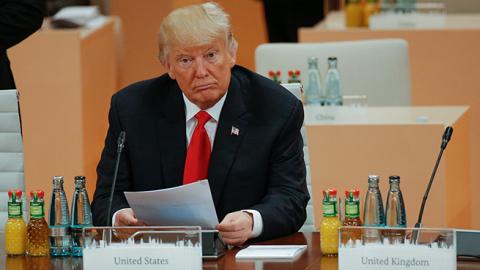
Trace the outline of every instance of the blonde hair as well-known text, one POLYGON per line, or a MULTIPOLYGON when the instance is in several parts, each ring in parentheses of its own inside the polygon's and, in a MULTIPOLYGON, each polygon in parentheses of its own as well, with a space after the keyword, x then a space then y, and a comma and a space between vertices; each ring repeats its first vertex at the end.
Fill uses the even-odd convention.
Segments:
POLYGON ((159 58, 162 63, 166 62, 169 53, 172 46, 176 46, 187 47, 207 44, 218 38, 222 38, 229 51, 232 56, 235 52, 237 47, 237 42, 233 36, 230 23, 229 16, 219 5, 213 2, 209 2, 201 4, 189 6, 177 9, 171 12, 161 23, 158 36, 159 58))

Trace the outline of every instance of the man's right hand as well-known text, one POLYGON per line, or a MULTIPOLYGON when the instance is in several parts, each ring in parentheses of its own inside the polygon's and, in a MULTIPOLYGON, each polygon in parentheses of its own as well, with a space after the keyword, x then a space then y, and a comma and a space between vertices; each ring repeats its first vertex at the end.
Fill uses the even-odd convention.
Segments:
POLYGON ((146 224, 140 221, 136 218, 134 213, 132 209, 130 208, 126 208, 120 210, 115 213, 115 219, 113 225, 116 226, 145 226, 146 224))

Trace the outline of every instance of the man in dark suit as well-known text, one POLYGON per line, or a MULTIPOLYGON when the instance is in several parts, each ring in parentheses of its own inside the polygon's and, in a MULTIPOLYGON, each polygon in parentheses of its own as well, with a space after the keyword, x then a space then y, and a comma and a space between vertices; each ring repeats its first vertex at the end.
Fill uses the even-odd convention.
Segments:
POLYGON ((45 5, 45 0, 0 0, 0 89, 16 89, 14 79, 10 68, 10 64, 6 50, 17 44, 26 38, 40 28, 42 24, 45 5))
POLYGON ((302 137, 300 131, 303 121, 303 108, 301 102, 286 90, 267 79, 235 64, 237 44, 231 32, 227 14, 214 3, 206 3, 173 11, 162 23, 159 33, 160 60, 166 67, 168 74, 128 86, 112 97, 109 119, 110 124, 102 156, 97 169, 98 175, 97 185, 92 204, 94 225, 102 225, 112 218, 114 225, 143 225, 142 221, 138 220, 123 195, 123 191, 141 191, 172 187, 207 178, 209 182, 216 211, 221 221, 217 228, 227 244, 240 245, 250 238, 265 240, 296 232, 302 225, 306 217, 305 209, 309 198, 306 187, 302 137), (111 185, 117 148, 116 141, 121 130, 126 132, 127 140, 120 166, 113 204, 113 217, 105 214, 111 185))

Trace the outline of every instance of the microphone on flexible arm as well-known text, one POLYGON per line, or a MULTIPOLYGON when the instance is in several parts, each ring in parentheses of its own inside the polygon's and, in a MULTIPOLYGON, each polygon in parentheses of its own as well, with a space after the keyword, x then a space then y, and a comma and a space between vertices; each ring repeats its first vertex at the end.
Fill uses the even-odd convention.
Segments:
POLYGON ((126 132, 125 131, 121 131, 117 140, 117 153, 114 171, 112 185, 108 203, 107 220, 107 226, 112 226, 111 222, 111 210, 116 183, 119 166, 121 154, 123 150, 126 136, 126 132))
MULTIPOLYGON (((423 197, 423 198, 417 222, 414 227, 418 229, 422 227, 422 221, 424 209, 429 193, 431 187, 435 176, 444 151, 447 145, 450 140, 453 133, 453 129, 451 126, 447 126, 447 127, 444 132, 442 139, 441 148, 438 156, 428 184, 427 188, 423 197)), ((419 230, 414 230, 412 234, 412 240, 413 244, 418 242, 419 230)))

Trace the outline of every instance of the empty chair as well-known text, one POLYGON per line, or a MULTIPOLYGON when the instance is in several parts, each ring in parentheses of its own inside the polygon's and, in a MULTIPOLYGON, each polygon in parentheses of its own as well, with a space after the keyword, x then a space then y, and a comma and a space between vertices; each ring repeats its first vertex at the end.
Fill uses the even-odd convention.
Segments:
MULTIPOLYGON (((306 176, 307 186, 310 196, 312 195, 311 189, 311 185, 310 168, 308 152, 306 132, 304 126, 302 126, 301 131, 302 136, 304 144, 303 151, 304 149, 304 156, 306 168, 306 176)), ((305 222, 300 231, 307 232, 315 231, 314 222, 314 214, 312 200, 311 198, 308 203, 306 211, 307 213, 307 218, 305 222)), ((291 84, 282 84, 283 88, 284 87, 301 100, 303 100, 301 96, 303 91, 302 89, 302 85, 298 83, 293 83, 291 84)))
POLYGON ((301 78, 303 85, 307 84, 306 72, 308 67, 307 59, 313 56, 318 58, 320 72, 324 79, 327 69, 327 57, 335 56, 338 60, 338 67, 341 77, 343 95, 366 95, 368 106, 406 106, 411 105, 411 90, 408 45, 406 41, 401 39, 380 39, 376 40, 318 43, 279 43, 263 44, 257 47, 255 55, 256 69, 257 73, 267 76, 269 70, 282 70, 282 82, 287 82, 287 70, 296 69, 301 70, 301 78))
MULTIPOLYGON (((19 189, 23 191, 25 190, 24 178, 24 157, 17 101, 17 94, 16 90, 0 90, 0 227, 2 231, 8 217, 7 202, 8 198, 7 189, 19 189)), ((23 207, 24 216, 25 218, 27 209, 24 202, 23 207)), ((25 196, 23 196, 24 200, 25 203, 25 196)))

